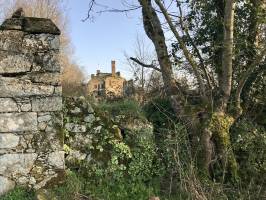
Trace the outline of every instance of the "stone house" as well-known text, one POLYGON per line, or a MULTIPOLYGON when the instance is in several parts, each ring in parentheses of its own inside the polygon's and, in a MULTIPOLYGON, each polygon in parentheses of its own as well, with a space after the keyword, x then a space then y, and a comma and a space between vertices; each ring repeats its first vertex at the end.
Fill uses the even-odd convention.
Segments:
POLYGON ((115 61, 111 61, 111 73, 106 73, 99 70, 96 71, 96 74, 92 74, 90 79, 87 85, 88 93, 88 94, 97 98, 116 98, 123 97, 127 88, 127 83, 126 79, 121 76, 120 72, 116 72, 116 66, 115 61))

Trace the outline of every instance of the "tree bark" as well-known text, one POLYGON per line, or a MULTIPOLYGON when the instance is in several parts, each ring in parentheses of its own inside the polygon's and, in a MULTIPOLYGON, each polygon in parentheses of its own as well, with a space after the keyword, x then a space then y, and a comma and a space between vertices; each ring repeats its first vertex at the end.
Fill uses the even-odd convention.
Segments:
POLYGON ((168 52, 167 46, 165 42, 164 32, 163 32, 160 21, 154 9, 151 4, 151 0, 139 0, 139 2, 142 7, 142 12, 144 28, 147 35, 152 41, 155 47, 155 48, 160 66, 164 83, 165 88, 168 95, 174 95, 178 93, 178 89, 176 83, 173 73, 172 66, 168 52))
POLYGON ((221 111, 225 111, 227 107, 227 104, 231 94, 232 84, 232 74, 233 48, 233 42, 234 22, 234 16, 235 4, 234 0, 227 0, 225 4, 224 19, 224 32, 223 45, 222 66, 222 77, 221 88, 222 96, 220 100, 220 103, 219 108, 221 111))
POLYGON ((206 90, 201 74, 200 74, 198 66, 195 60, 191 54, 188 50, 180 35, 176 29, 175 25, 174 25, 170 16, 160 0, 155 0, 156 4, 158 5, 164 16, 171 30, 179 43, 180 46, 184 54, 184 55, 190 64, 191 66, 197 81, 198 82, 200 91, 202 98, 205 98, 206 96, 206 90))

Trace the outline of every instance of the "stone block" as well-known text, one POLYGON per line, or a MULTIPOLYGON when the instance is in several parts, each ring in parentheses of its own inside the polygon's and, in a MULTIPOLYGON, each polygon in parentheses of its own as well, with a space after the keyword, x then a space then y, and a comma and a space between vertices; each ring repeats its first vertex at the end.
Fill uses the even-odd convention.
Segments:
MULTIPOLYGON (((46 53, 46 52, 44 53, 36 53, 35 57, 34 58, 34 64, 33 68, 38 69, 42 71, 49 72, 60 72, 61 69, 59 61, 59 54, 55 52, 46 53)), ((35 70, 33 71, 38 71, 36 70, 35 70)))
POLYGON ((29 131, 33 131, 37 130, 37 113, 31 112, 25 112, 21 113, 1 113, 0 116, 0 132, 16 132, 29 131))
POLYGON ((0 50, 16 52, 20 52, 22 48, 22 39, 24 35, 25 34, 21 31, 13 30, 9 30, 7 31, 0 31, 0 50))
POLYGON ((57 152, 53 152, 48 155, 48 164, 56 168, 57 169, 64 169, 64 151, 55 151, 57 152))
POLYGON ((10 176, 16 177, 16 175, 20 175, 19 176, 28 174, 32 168, 37 158, 37 154, 35 153, 28 153, 26 154, 9 154, 1 155, 0 158, 0 164, 1 162, 0 169, 0 173, 1 175, 10 176))
POLYGON ((38 111, 36 112, 45 111, 60 111, 62 108, 62 98, 60 97, 46 97, 44 98, 38 98, 32 99, 32 111, 38 111))
POLYGON ((84 118, 84 121, 91 124, 92 123, 97 119, 95 118, 94 114, 90 114, 84 118))
POLYGON ((10 149, 14 148, 18 145, 20 140, 19 136, 9 133, 7 134, 0 134, 0 149, 8 148, 10 149))
POLYGON ((28 34, 24 36, 22 43, 22 47, 25 52, 44 52, 52 50, 59 50, 60 44, 60 42, 59 35, 45 34, 28 34))
POLYGON ((28 80, 19 80, 15 78, 5 77, 0 77, 0 97, 26 97, 30 96, 43 95, 48 96, 52 95, 54 91, 54 87, 49 85, 45 85, 35 84, 28 80))
POLYGON ((17 112, 19 109, 17 103, 11 98, 0 98, 0 112, 17 112))
POLYGON ((38 122, 47 122, 51 120, 52 116, 48 114, 46 115, 38 116, 38 122))
POLYGON ((0 177, 0 196, 11 190, 15 187, 15 182, 14 182, 11 180, 5 177, 1 176, 0 177))
POLYGON ((28 72, 32 69, 31 68, 33 60, 26 56, 26 55, 8 52, 4 51, 0 51, 0 74, 6 74, 23 73, 28 72))
POLYGON ((76 133, 81 133, 86 132, 86 127, 85 125, 81 125, 73 123, 66 123, 65 126, 66 129, 71 132, 76 133))
POLYGON ((62 86, 55 86, 54 89, 54 95, 59 96, 63 95, 62 94, 62 86))
POLYGON ((32 111, 31 110, 31 104, 29 103, 22 103, 20 107, 21 109, 21 111, 26 112, 32 111))
POLYGON ((41 83, 53 85, 61 85, 61 74, 59 73, 32 73, 28 75, 29 78, 32 82, 37 83, 41 83))

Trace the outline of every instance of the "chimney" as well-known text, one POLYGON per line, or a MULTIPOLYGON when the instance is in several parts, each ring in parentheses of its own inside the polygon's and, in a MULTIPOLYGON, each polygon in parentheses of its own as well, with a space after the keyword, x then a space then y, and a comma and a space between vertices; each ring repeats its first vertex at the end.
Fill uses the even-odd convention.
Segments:
POLYGON ((100 70, 97 70, 96 73, 98 76, 100 74, 100 70))
POLYGON ((115 61, 111 61, 112 75, 113 76, 117 75, 116 74, 116 70, 115 61))

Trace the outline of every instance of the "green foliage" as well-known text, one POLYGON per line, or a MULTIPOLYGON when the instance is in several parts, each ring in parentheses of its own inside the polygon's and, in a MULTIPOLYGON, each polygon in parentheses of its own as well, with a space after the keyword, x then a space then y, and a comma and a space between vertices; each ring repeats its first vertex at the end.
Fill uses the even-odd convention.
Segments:
MULTIPOLYGON (((78 178, 77 183, 80 181, 82 186, 78 193, 102 199, 148 199, 153 187, 149 185, 155 174, 158 174, 158 169, 156 165, 156 150, 153 133, 153 127, 146 119, 140 107, 136 102, 128 100, 114 102, 102 102, 94 107, 96 120, 84 135, 89 134, 91 137, 91 142, 85 148, 79 149, 84 153, 91 155, 91 160, 86 160, 79 162, 67 162, 67 166, 74 171, 78 178)), ((79 123, 80 118, 82 118, 82 113, 75 117, 67 111, 80 105, 75 106, 75 101, 67 103, 65 122, 74 122, 79 123)), ((71 137, 76 137, 65 130, 66 142, 71 141, 71 137)), ((70 143, 65 144, 65 151, 70 152, 72 148, 70 143)), ((67 183, 59 190, 63 190, 71 191, 71 189, 66 189, 68 184, 67 183)))
POLYGON ((124 115, 128 118, 133 118, 133 119, 137 118, 140 119, 144 119, 144 116, 142 111, 140 107, 137 102, 132 100, 127 99, 123 99, 118 101, 112 102, 103 102, 99 103, 98 108, 98 110, 108 112, 111 116, 116 117, 114 116, 124 115))
MULTIPOLYGON (((247 120, 241 120, 231 129, 232 144, 239 164, 241 181, 236 185, 216 183, 205 177, 200 177, 194 162, 196 158, 191 153, 189 133, 184 125, 177 122, 169 100, 157 99, 145 105, 144 113, 136 103, 128 101, 101 104, 95 108, 96 112, 95 117, 100 119, 94 122, 85 134, 90 134, 92 137, 91 142, 81 151, 91 155, 91 159, 67 164, 69 169, 64 183, 55 187, 48 189, 46 193, 59 200, 64 199, 74 200, 78 199, 129 200, 146 200, 153 196, 159 196, 161 200, 192 199, 260 199, 264 195, 265 182, 263 176, 266 172, 266 131, 264 127, 256 125, 252 122, 247 120), (154 124, 148 123, 144 115, 154 124)), ((17 188, 0 199, 5 200, 28 200, 35 199, 35 193, 21 188, 17 188)), ((213 129, 218 127, 222 131, 228 131, 228 125, 230 119, 220 119, 218 115, 212 119, 213 129)), ((68 116, 68 121, 79 120, 80 116, 68 116)), ((72 151, 71 142, 63 147, 68 152, 72 151)), ((69 132, 65 131, 66 142, 72 137, 69 132)))
POLYGON ((85 193, 90 194, 94 197, 98 199, 113 200, 145 200, 149 198, 150 196, 154 195, 154 190, 152 186, 146 184, 142 181, 133 181, 133 182, 129 179, 123 178, 119 180, 113 180, 109 181, 105 180, 101 182, 97 185, 87 184, 85 193))
POLYGON ((35 194, 34 192, 21 187, 16 187, 16 188, 2 197, 0 197, 0 200, 35 200, 35 194))
POLYGON ((170 128, 174 123, 177 120, 174 111, 171 106, 170 99, 166 99, 156 98, 146 104, 143 108, 145 115, 149 121, 153 123, 155 130, 155 131, 160 128, 170 128))
POLYGON ((234 149, 236 153, 238 162, 241 168, 240 173, 242 180, 247 183, 254 182, 259 185, 266 184, 262 176, 266 174, 266 131, 265 127, 259 126, 246 119, 243 119, 236 124, 232 131, 234 135, 234 149))
POLYGON ((78 175, 73 172, 69 171, 68 170, 65 182, 61 185, 52 189, 50 189, 52 193, 54 193, 55 196, 57 196, 57 199, 70 199, 70 200, 74 199, 81 193, 84 186, 84 184, 85 180, 81 177, 77 176, 78 175))

